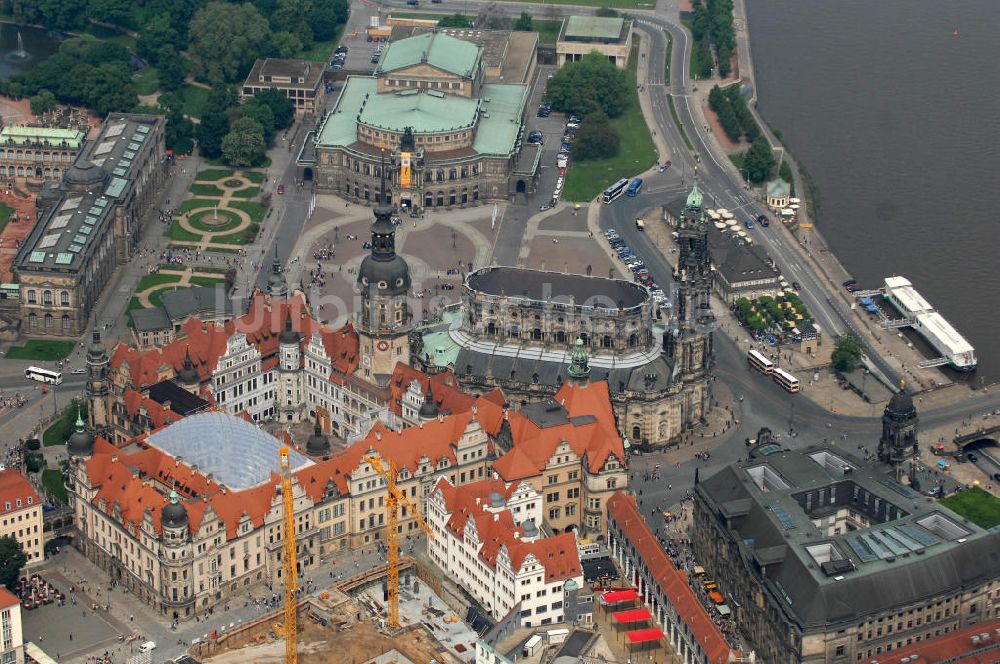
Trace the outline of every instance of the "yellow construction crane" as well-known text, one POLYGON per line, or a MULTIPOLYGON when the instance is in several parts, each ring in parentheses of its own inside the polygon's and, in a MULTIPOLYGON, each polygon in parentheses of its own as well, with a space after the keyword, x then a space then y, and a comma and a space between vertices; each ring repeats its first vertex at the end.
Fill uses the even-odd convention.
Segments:
POLYGON ((279 451, 281 474, 281 488, 283 507, 283 546, 282 569, 284 585, 284 634, 286 649, 285 664, 297 664, 297 602, 296 593, 297 587, 295 521, 290 454, 289 448, 282 447, 279 451))
POLYGON ((387 487, 387 511, 386 540, 387 560, 388 624, 391 629, 399 628, 399 580, 398 515, 397 511, 400 504, 409 507, 421 528, 427 533, 429 540, 434 538, 433 532, 421 516, 417 507, 396 485, 395 480, 397 473, 391 462, 385 463, 378 457, 369 455, 363 458, 374 470, 385 479, 387 487))

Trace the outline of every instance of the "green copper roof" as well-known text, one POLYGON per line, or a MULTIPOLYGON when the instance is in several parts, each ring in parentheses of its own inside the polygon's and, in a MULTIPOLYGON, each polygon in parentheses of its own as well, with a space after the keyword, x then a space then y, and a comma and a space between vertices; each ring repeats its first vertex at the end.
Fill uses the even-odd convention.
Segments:
POLYGON ((376 78, 352 76, 348 78, 334 108, 326 117, 318 133, 317 144, 324 147, 347 146, 357 142, 357 121, 388 129, 401 130, 410 125, 415 134, 444 131, 475 125, 474 149, 481 154, 504 155, 513 153, 528 92, 525 85, 490 84, 483 86, 482 99, 477 100, 431 91, 376 94, 376 78))
POLYGON ((566 19, 566 23, 562 38, 571 39, 577 39, 611 41, 616 41, 621 37, 625 19, 612 17, 578 16, 571 16, 566 19))
POLYGON ((478 100, 448 95, 438 91, 420 91, 411 89, 399 92, 370 95, 365 102, 360 114, 360 123, 388 130, 402 131, 408 126, 412 126, 415 133, 429 133, 471 128, 475 123, 478 105, 478 100))
POLYGON ((694 180, 693 187, 686 200, 686 207, 693 208, 701 208, 702 206, 703 198, 699 188, 697 179, 694 180))
POLYGON ((768 182, 766 189, 767 195, 772 197, 779 198, 789 197, 790 193, 790 185, 782 179, 778 178, 768 182))
POLYGON ((477 45, 442 33, 425 33, 391 43, 379 63, 376 74, 390 72, 424 63, 449 73, 472 79, 479 64, 481 51, 477 45))
POLYGON ((81 131, 73 129, 32 127, 20 126, 8 126, 0 130, 0 144, 33 145, 39 143, 55 147, 61 147, 64 141, 68 147, 75 149, 79 148, 83 142, 84 136, 81 131))
POLYGON ((567 372, 570 377, 579 381, 584 381, 588 378, 590 371, 588 363, 588 356, 581 338, 577 338, 571 356, 572 360, 567 372))

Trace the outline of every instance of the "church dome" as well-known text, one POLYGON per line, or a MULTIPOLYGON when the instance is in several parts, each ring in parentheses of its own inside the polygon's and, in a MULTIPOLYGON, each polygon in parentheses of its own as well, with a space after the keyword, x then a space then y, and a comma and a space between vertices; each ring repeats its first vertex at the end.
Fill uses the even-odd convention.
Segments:
POLYGON ((185 527, 188 523, 188 515, 185 507, 179 501, 179 497, 176 491, 171 491, 169 504, 163 507, 161 511, 161 522, 164 527, 171 528, 180 528, 185 527))
POLYGON ((411 281, 408 264, 401 256, 395 255, 388 259, 382 260, 372 255, 364 258, 359 269, 358 281, 363 291, 373 288, 378 295, 398 295, 407 293, 411 286, 411 281))
POLYGON ((314 433, 308 439, 306 445, 306 450, 308 454, 315 456, 323 455, 329 452, 331 446, 328 437, 323 434, 319 419, 315 424, 314 433))
POLYGON ((886 409, 887 412, 898 415, 909 415, 915 413, 915 408, 912 396, 903 389, 892 396, 886 409))
POLYGON ((76 422, 76 429, 70 436, 67 441, 67 452, 72 456, 90 456, 94 449, 95 439, 92 433, 86 431, 81 413, 78 410, 78 418, 76 422))

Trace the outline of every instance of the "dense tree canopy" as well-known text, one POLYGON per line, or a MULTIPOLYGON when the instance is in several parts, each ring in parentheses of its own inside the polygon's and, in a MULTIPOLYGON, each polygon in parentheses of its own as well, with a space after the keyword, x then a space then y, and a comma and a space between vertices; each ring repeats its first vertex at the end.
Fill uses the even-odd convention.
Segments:
POLYGON ((582 160, 609 158, 618 154, 620 143, 620 138, 617 132, 610 124, 607 115, 601 111, 597 111, 586 116, 577 133, 573 147, 573 157, 582 160))
POLYGON ((200 154, 210 158, 219 158, 222 154, 222 141, 229 131, 229 110, 233 104, 233 97, 226 88, 220 87, 213 90, 206 102, 196 133, 199 144, 200 154))
POLYGON ((862 356, 862 347, 859 339, 852 333, 848 333, 838 339, 831 354, 831 361, 834 367, 838 371, 850 371, 859 366, 862 356))
POLYGON ((619 117, 626 109, 629 102, 631 81, 628 72, 617 67, 601 54, 593 52, 584 56, 581 60, 567 63, 555 73, 548 83, 548 97, 554 109, 561 112, 574 113, 584 116, 597 111, 602 111, 610 118, 619 117))
POLYGON ((249 117, 241 117, 233 123, 227 135, 223 138, 221 148, 223 156, 227 164, 234 167, 250 167, 258 165, 262 162, 265 155, 266 145, 263 128, 257 120, 249 117))
POLYGON ((27 561, 27 557, 18 541, 11 535, 0 537, 0 584, 11 590, 13 590, 15 584, 20 575, 21 570, 25 565, 27 561))
POLYGON ((189 51, 191 56, 193 73, 198 78, 215 85, 223 83, 240 81, 246 74, 256 57, 263 53, 271 37, 270 27, 254 6, 249 4, 236 5, 214 0, 196 12, 191 22, 189 33, 190 39, 189 51))
POLYGON ((533 30, 533 20, 531 15, 526 11, 522 11, 519 17, 512 23, 512 29, 516 31, 524 31, 529 32, 533 30))
POLYGON ((771 146, 766 137, 760 135, 750 148, 744 155, 744 167, 749 181, 755 184, 760 184, 770 179, 774 173, 776 162, 771 146))
POLYGON ((472 27, 472 22, 468 16, 460 13, 456 13, 442 17, 438 22, 438 27, 461 28, 468 28, 472 27))
POLYGON ((275 89, 267 89, 256 94, 254 100, 267 105, 273 114, 275 129, 279 130, 287 128, 291 126, 294 120, 294 106, 291 100, 287 98, 283 92, 275 89))

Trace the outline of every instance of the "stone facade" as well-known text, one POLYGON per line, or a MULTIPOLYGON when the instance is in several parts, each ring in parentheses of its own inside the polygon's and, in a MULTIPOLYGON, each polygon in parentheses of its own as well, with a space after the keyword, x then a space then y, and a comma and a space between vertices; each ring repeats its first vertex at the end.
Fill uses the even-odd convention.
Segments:
POLYGON ((82 131, 74 129, 67 129, 9 126, 0 130, 0 178, 12 179, 23 177, 33 180, 61 180, 63 174, 75 160, 86 140, 82 131))
POLYGON ((20 287, 20 309, 23 333, 29 337, 77 337, 86 329, 92 308, 117 267, 132 259, 138 247, 141 219, 153 204, 164 176, 164 122, 161 117, 112 113, 106 120, 97 139, 85 147, 58 187, 46 187, 39 196, 40 213, 38 221, 19 249, 13 264, 15 278, 20 287))

